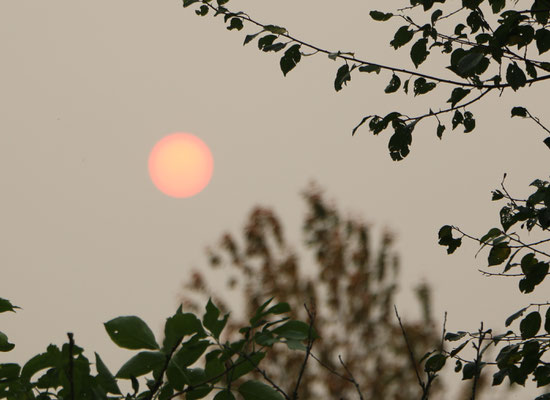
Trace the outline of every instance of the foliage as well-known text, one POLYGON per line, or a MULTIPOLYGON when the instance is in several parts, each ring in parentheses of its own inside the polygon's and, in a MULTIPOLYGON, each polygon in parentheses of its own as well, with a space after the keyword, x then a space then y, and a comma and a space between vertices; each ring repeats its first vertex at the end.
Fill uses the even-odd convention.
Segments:
MULTIPOLYGON (((202 320, 192 313, 183 313, 181 307, 165 322, 163 343, 159 344, 147 324, 137 316, 124 316, 112 319, 104 324, 106 331, 116 345, 122 348, 138 351, 113 375, 97 353, 95 353, 95 374, 91 370, 92 364, 76 344, 72 333, 68 333, 69 342, 60 347, 50 344, 46 351, 33 357, 22 366, 15 363, 0 363, 0 398, 11 400, 85 399, 166 400, 185 395, 185 399, 199 399, 216 392, 215 400, 234 399, 237 392, 246 400, 264 399, 269 400, 293 399, 266 376, 263 381, 249 377, 252 370, 262 371, 260 367, 265 357, 276 343, 284 343, 290 348, 306 349, 306 356, 301 359, 304 371, 309 352, 318 335, 313 326, 314 314, 309 313, 310 323, 289 319, 290 306, 286 303, 273 304, 271 298, 257 307, 253 316, 240 330, 240 336, 233 342, 220 342, 219 337, 228 322, 228 313, 220 318, 220 309, 209 299, 202 320), (120 379, 131 381, 133 393, 122 394, 119 384, 120 379), (145 378, 145 387, 140 383, 139 377, 145 378), (201 367, 197 366, 197 362, 202 360, 201 367)), ((6 352, 15 348, 0 331, 0 351, 6 352)), ((5 299, 0 299, 0 312, 13 311, 18 308, 5 299)))
MULTIPOLYGON (((263 297, 271 296, 292 306, 295 318, 302 319, 307 316, 299 313, 303 301, 311 298, 316 310, 316 328, 321 336, 314 349, 314 357, 320 360, 325 367, 310 368, 302 378, 300 398, 353 398, 354 387, 351 382, 340 379, 330 371, 337 370, 339 374, 346 375, 346 370, 339 364, 339 355, 353 373, 365 398, 402 399, 417 399, 419 393, 415 371, 410 364, 410 357, 400 326, 393 316, 399 264, 390 232, 383 233, 378 248, 373 248, 370 228, 358 218, 346 218, 336 207, 325 200, 321 192, 315 185, 302 193, 307 209, 303 224, 303 237, 304 249, 294 251, 286 240, 280 220, 271 209, 256 206, 250 213, 241 238, 228 234, 222 236, 219 247, 208 249, 211 271, 195 272, 192 279, 186 283, 183 293, 183 303, 192 309, 199 309, 194 299, 213 296, 221 307, 237 311, 244 307, 243 317, 227 329, 230 338, 238 334, 237 327, 251 316, 263 297), (214 288, 207 277, 212 274, 217 281, 225 280, 225 296, 221 296, 219 285, 214 288)), ((413 353, 421 356, 441 342, 441 331, 436 327, 431 314, 431 292, 428 284, 420 284, 416 290, 423 317, 416 320, 409 318, 403 326, 413 353)), ((290 390, 299 372, 299 354, 286 351, 282 346, 275 346, 267 358, 269 375, 290 390)), ((440 355, 426 362, 426 368, 437 372, 440 355)), ((436 385, 434 393, 442 387, 436 385)))
POLYGON ((368 128, 375 136, 388 129, 393 131, 387 144, 392 160, 400 161, 409 154, 414 131, 421 120, 432 119, 436 121, 436 135, 441 139, 448 125, 454 130, 461 126, 466 134, 475 130, 476 122, 471 106, 492 92, 515 91, 550 78, 550 62, 540 57, 550 51, 550 31, 548 27, 550 0, 519 1, 493 0, 464 0, 460 2, 441 0, 410 0, 410 5, 394 12, 370 11, 370 17, 376 22, 401 21, 390 44, 396 50, 409 49, 409 57, 415 68, 408 69, 384 65, 372 60, 359 58, 352 52, 330 51, 292 36, 286 28, 271 24, 263 24, 241 11, 235 12, 228 9, 228 0, 183 0, 183 7, 198 6, 197 15, 206 16, 211 12, 216 16, 222 17, 229 30, 242 30, 247 22, 257 32, 245 35, 244 46, 256 40, 259 50, 268 53, 284 52, 280 58, 280 67, 285 76, 294 69, 305 55, 323 54, 340 63, 334 79, 334 90, 340 91, 351 82, 352 77, 362 72, 379 74, 383 70, 389 74, 389 83, 383 92, 390 94, 401 90, 416 97, 436 92, 439 86, 448 92, 448 106, 441 108, 431 107, 423 114, 415 116, 396 110, 384 115, 373 114, 363 117, 353 130, 352 135, 368 121, 368 128), (448 58, 448 66, 437 75, 421 72, 436 51, 448 58), (454 78, 446 78, 450 70, 454 78), (447 115, 447 123, 440 120, 447 115))

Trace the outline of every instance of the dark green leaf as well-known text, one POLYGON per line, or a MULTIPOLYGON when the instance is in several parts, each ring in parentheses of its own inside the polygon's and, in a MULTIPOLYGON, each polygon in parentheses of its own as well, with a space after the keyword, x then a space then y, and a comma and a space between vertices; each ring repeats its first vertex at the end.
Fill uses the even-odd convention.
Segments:
POLYGON ((411 49, 410 56, 416 68, 425 61, 430 52, 427 49, 427 39, 421 38, 413 45, 411 49))
POLYGON ((276 41, 277 36, 275 35, 269 34, 271 35, 266 35, 262 37, 258 40, 258 48, 263 51, 265 51, 265 48, 272 45, 274 41, 275 39, 276 41))
POLYGON ((235 17, 230 20, 230 24, 227 28, 228 30, 232 30, 234 29, 239 30, 243 29, 243 23, 241 18, 239 18, 235 17))
POLYGON ((6 312, 8 311, 15 312, 15 309, 19 309, 21 308, 17 306, 13 306, 10 301, 6 299, 0 298, 0 313, 6 312))
POLYGON ((213 303, 210 298, 206 307, 206 312, 203 318, 203 323, 205 327, 209 330, 216 339, 218 339, 221 332, 224 328, 228 320, 229 314, 226 314, 222 319, 218 319, 220 311, 213 303))
POLYGON ((506 74, 506 79, 514 91, 516 91, 521 87, 525 86, 526 82, 526 78, 525 74, 519 66, 514 62, 510 64, 509 63, 506 74))
POLYGON ((145 351, 137 354, 125 363, 116 374, 116 377, 122 379, 131 379, 131 377, 138 377, 147 374, 157 367, 161 365, 166 361, 166 355, 161 352, 153 352, 145 351))
POLYGON ((430 357, 426 362, 424 366, 424 370, 427 372, 436 372, 442 369, 445 364, 447 357, 443 354, 438 353, 430 357))
POLYGON ((196 14, 200 16, 206 16, 208 14, 209 10, 208 6, 204 5, 202 5, 199 9, 195 11, 196 14))
POLYGON ((351 77, 349 65, 345 64, 338 69, 336 77, 334 83, 334 87, 336 91, 340 91, 341 90, 343 85, 347 85, 347 82, 351 81, 351 77))
POLYGON ((287 30, 283 27, 278 26, 274 25, 265 25, 264 28, 264 30, 279 35, 286 34, 287 32, 287 30))
POLYGON ((491 5, 493 13, 496 14, 500 12, 505 6, 506 0, 489 0, 489 2, 491 5))
POLYGON ((372 117, 372 115, 370 115, 362 118, 362 119, 359 123, 359 124, 354 127, 352 131, 352 137, 356 132, 366 121, 372 117))
POLYGON ((484 243, 484 244, 489 242, 490 240, 495 238, 503 234, 503 232, 498 228, 491 228, 480 240, 480 242, 484 243))
POLYGON ((513 107, 511 111, 511 116, 514 117, 514 116, 527 117, 527 109, 523 107, 517 106, 515 107, 513 107))
POLYGON ((446 333, 445 338, 446 341, 455 341, 459 340, 464 337, 467 333, 468 332, 466 332, 461 331, 456 333, 448 332, 446 333))
POLYGON ((401 81, 399 77, 395 74, 393 74, 391 79, 388 85, 385 89, 385 93, 392 93, 396 92, 399 88, 401 84, 401 81))
POLYGON ((502 199, 504 197, 503 193, 499 190, 494 190, 496 191, 492 191, 492 201, 496 201, 502 199))
POLYGON ((301 59, 300 44, 293 44, 290 48, 286 50, 284 55, 280 61, 280 66, 284 76, 296 66, 301 59))
POLYGON ((187 7, 191 5, 200 1, 201 0, 183 0, 183 7, 187 7))
POLYGON ((247 44, 254 39, 261 33, 264 31, 261 31, 255 34, 252 34, 246 35, 243 45, 245 45, 247 44))
POLYGON ((417 95, 421 95, 427 93, 432 90, 436 87, 436 83, 432 82, 426 82, 425 78, 419 77, 421 78, 417 78, 414 82, 414 92, 415 96, 417 95))
POLYGON ((433 12, 431 16, 431 22, 433 26, 436 22, 443 14, 442 10, 438 9, 433 12))
POLYGON ((459 87, 452 90, 451 96, 448 101, 446 102, 451 103, 452 108, 472 91, 469 89, 464 89, 459 87))
POLYGON ((372 19, 376 21, 386 21, 390 19, 393 15, 392 13, 386 13, 374 10, 369 12, 369 14, 372 19))
POLYGON ((210 345, 210 342, 205 340, 197 341, 192 339, 187 342, 182 344, 180 349, 175 353, 172 360, 180 367, 186 367, 190 366, 197 361, 210 345))
MULTIPOLYGON (((302 321, 291 320, 278 327, 271 331, 278 336, 286 339, 295 340, 307 340, 310 334, 310 326, 306 323, 302 321)), ((313 327, 311 327, 311 339, 319 338, 317 334, 313 327)))
POLYGON ((468 133, 474 130, 475 128, 475 120, 472 113, 468 111, 467 110, 464 114, 464 119, 463 123, 464 127, 465 128, 464 133, 468 133))
POLYGON ((508 327, 513 321, 522 316, 527 308, 528 307, 525 307, 508 317, 505 322, 505 326, 508 327))
POLYGON ((240 385, 238 391, 243 396, 244 400, 284 400, 283 396, 271 387, 261 382, 253 380, 249 380, 240 385))
POLYGON ((218 392, 214 398, 214 400, 235 400, 235 398, 231 391, 227 390, 223 390, 223 391, 218 392))
POLYGON ((453 130, 460 124, 462 124, 464 120, 463 114, 458 110, 456 110, 453 116, 452 121, 452 126, 453 130))
POLYGON ((5 364, 0 364, 0 384, 18 378, 21 369, 19 365, 14 363, 3 363, 5 364))
POLYGON ((121 392, 114 377, 97 353, 95 353, 96 366, 97 374, 97 380, 102 388, 108 393, 117 394, 121 395, 121 392))
POLYGON ((459 353, 469 342, 470 341, 465 341, 450 352, 450 356, 453 357, 459 353))
POLYGON ((438 125, 436 133, 439 139, 441 139, 444 131, 445 131, 446 128, 445 125, 438 123, 438 125))
POLYGON ((468 75, 477 68, 484 56, 482 53, 475 51, 470 51, 463 57, 459 60, 456 67, 459 75, 464 76, 468 75))
POLYGON ((410 147, 412 143, 412 131, 414 130, 415 122, 405 126, 402 122, 395 123, 393 120, 394 134, 390 138, 388 143, 388 147, 390 154, 391 158, 395 161, 399 161, 405 158, 410 152, 410 147))
POLYGON ((179 345, 185 336, 197 334, 201 337, 207 336, 199 319, 193 313, 181 313, 181 306, 176 313, 171 317, 167 318, 164 329, 164 333, 163 348, 166 353, 170 352, 174 346, 179 345))
POLYGON ((540 328, 541 324, 541 317, 539 312, 535 311, 528 314, 520 323, 520 328, 522 339, 528 339, 534 337, 538 332, 540 328))
POLYGON ((242 376, 247 374, 258 366, 261 361, 265 356, 265 352, 257 352, 247 356, 247 358, 241 356, 237 359, 236 364, 238 364, 233 370, 231 376, 232 380, 235 380, 242 376))
POLYGON ((500 265, 510 256, 511 250, 507 243, 501 242, 491 248, 488 258, 488 265, 491 266, 500 265))
POLYGON ((390 43, 390 45, 394 47, 394 49, 399 49, 397 48, 401 47, 407 43, 412 39, 414 35, 414 31, 413 30, 409 30, 408 26, 402 26, 397 30, 393 39, 390 43))
POLYGON ((542 28, 538 30, 537 29, 535 36, 537 48, 539 52, 539 54, 542 54, 550 50, 550 32, 546 29, 542 28))
POLYGON ((379 74, 381 69, 378 65, 370 64, 366 64, 359 67, 359 69, 360 72, 369 72, 367 73, 375 72, 378 74, 379 74))
POLYGON ((14 344, 9 342, 8 339, 8 338, 4 333, 0 331, 0 352, 7 352, 12 350, 15 346, 14 344))
POLYGON ((440 229, 438 234, 439 238, 439 244, 443 246, 447 246, 447 253, 452 254, 461 244, 461 238, 453 238, 452 233, 452 226, 446 225, 441 228, 440 229))
POLYGON ((119 347, 136 350, 141 349, 149 349, 154 350, 159 348, 153 333, 144 321, 135 316, 122 316, 104 323, 105 328, 110 337, 119 347))

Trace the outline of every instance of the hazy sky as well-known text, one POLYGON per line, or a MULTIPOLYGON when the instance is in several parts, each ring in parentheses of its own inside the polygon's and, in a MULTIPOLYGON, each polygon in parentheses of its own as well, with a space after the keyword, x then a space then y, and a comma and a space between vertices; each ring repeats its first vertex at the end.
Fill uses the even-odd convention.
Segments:
MULTIPOLYGON (((477 246, 469 245, 451 257, 437 243, 437 231, 442 224, 456 224, 477 235, 497 224, 499 205, 490 202, 490 194, 507 171, 510 190, 522 196, 532 179, 547 177, 550 152, 542 142, 544 136, 532 121, 509 118, 511 106, 522 104, 545 121, 547 81, 525 91, 530 98, 507 91, 500 98, 495 92, 473 108, 478 126, 472 134, 446 129, 442 142, 436 138, 434 121, 422 122, 415 130, 411 155, 399 164, 391 160, 387 151, 388 131, 375 138, 364 128, 353 138, 350 131, 364 115, 398 110, 411 115, 442 106, 452 88, 442 86, 433 97, 417 98, 382 93, 392 74, 354 74, 350 85, 337 94, 332 84, 339 63, 322 56, 306 57, 285 79, 279 69, 279 55, 261 53, 254 44, 242 47, 245 32, 227 31, 221 19, 196 17, 192 8, 183 9, 180 1, 110 0, 1 1, 0 6, 0 44, 3 58, 0 76, 0 178, 3 186, 0 213, 0 295, 24 308, 14 315, 1 315, 1 328, 17 345, 1 359, 22 361, 45 349, 50 342, 62 344, 68 331, 74 332, 77 344, 100 353, 114 371, 131 352, 114 349, 101 323, 118 315, 138 314, 160 333, 163 320, 176 309, 181 283, 193 267, 206 267, 205 246, 216 242, 222 232, 239 230, 253 204, 272 205, 282 217, 288 237, 298 240, 303 207, 299 192, 314 178, 341 207, 363 216, 377 229, 388 227, 397 234, 402 263, 402 289, 397 306, 406 312, 417 313, 410 303, 412 286, 425 279, 434 285, 435 316, 448 312, 448 329, 477 329, 480 321, 501 330, 506 316, 542 295, 520 296, 515 279, 483 278, 476 269, 485 266, 485 254, 473 259, 477 246), (153 187, 147 173, 147 157, 154 143, 165 135, 180 131, 193 133, 210 145, 215 163, 213 179, 204 191, 191 199, 168 198, 153 187)), ((231 0, 231 10, 245 10, 260 21, 284 26, 295 36, 332 50, 355 51, 359 58, 412 68, 407 49, 396 53, 387 44, 401 23, 376 23, 367 16, 370 9, 387 9, 386 1, 273 1, 231 0)), ((427 71, 443 70, 436 57, 427 71)))

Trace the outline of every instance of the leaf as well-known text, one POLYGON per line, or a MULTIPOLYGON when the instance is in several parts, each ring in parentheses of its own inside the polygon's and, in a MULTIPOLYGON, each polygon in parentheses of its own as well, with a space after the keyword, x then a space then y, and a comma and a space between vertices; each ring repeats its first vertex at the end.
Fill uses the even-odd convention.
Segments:
POLYGON ((452 121, 452 129, 454 130, 458 125, 463 123, 464 119, 463 114, 458 110, 456 110, 453 116, 452 121))
POLYGON ((412 132, 416 123, 412 123, 408 125, 404 125, 401 123, 396 124, 394 120, 394 134, 390 138, 388 144, 388 148, 390 153, 390 157, 395 161, 400 161, 406 157, 410 152, 410 147, 412 143, 412 132))
POLYGON ((534 311, 527 315, 520 323, 520 330, 522 339, 528 339, 534 337, 538 332, 540 328, 541 324, 541 317, 538 311, 534 311))
POLYGON ((181 342, 185 336, 197 334, 201 337, 205 337, 206 333, 203 328, 200 320, 192 313, 181 313, 181 305, 177 312, 171 317, 167 318, 164 329, 163 349, 166 353, 170 352, 173 348, 181 342))
POLYGON ((206 350, 210 345, 210 341, 202 340, 198 341, 194 339, 192 339, 187 342, 182 344, 181 348, 175 353, 172 359, 178 366, 183 367, 187 367, 195 363, 206 350))
POLYGON ((354 127, 352 131, 352 137, 356 132, 366 121, 372 117, 372 115, 370 115, 362 118, 362 119, 359 123, 359 124, 354 127))
POLYGON ((413 45, 411 49, 410 56, 416 68, 425 61, 430 52, 427 49, 427 38, 421 38, 413 45))
MULTIPOLYGON (((16 379, 20 376, 19 375, 21 369, 19 365, 14 363, 3 363, 5 364, 0 364, 0 382, 2 383, 6 383, 11 380, 16 379)), ((0 393, 2 393, 1 390, 0 393)))
POLYGON ((468 75, 477 68, 484 56, 482 53, 475 51, 469 51, 465 56, 461 58, 456 67, 459 75, 464 76, 468 75))
POLYGON ((214 338, 218 339, 221 332, 224 328, 228 320, 229 314, 225 314, 225 315, 222 319, 218 319, 220 311, 213 303, 210 298, 206 306, 206 312, 203 318, 203 323, 206 328, 211 332, 214 338))
MULTIPOLYGON (((310 334, 310 326, 306 323, 302 321, 291 320, 276 328, 272 330, 273 333, 280 337, 291 340, 307 340, 310 334)), ((313 327, 311 327, 311 340, 319 337, 313 327)))
POLYGON ((504 233, 498 228, 491 228, 480 240, 480 242, 484 244, 487 244, 490 240, 502 235, 504 233))
POLYGON ((528 307, 525 307, 508 317, 505 322, 505 326, 508 327, 513 321, 522 316, 527 308, 528 307))
POLYGON ((459 340, 464 337, 467 333, 468 332, 465 332, 461 331, 456 333, 452 333, 450 332, 446 333, 445 338, 446 341, 455 341, 459 340))
POLYGON ((214 398, 214 400, 235 400, 235 398, 231 391, 227 390, 223 390, 223 391, 218 392, 214 398))
POLYGON ((209 10, 208 6, 204 5, 202 5, 199 10, 196 10, 195 13, 200 16, 206 16, 208 14, 209 10))
POLYGON ((235 363, 238 364, 233 370, 231 374, 231 379, 235 380, 242 376, 247 374, 258 366, 263 358, 265 357, 265 352, 256 352, 248 355, 248 359, 244 357, 240 356, 235 363))
POLYGON ((550 32, 546 29, 542 28, 538 30, 537 29, 535 36, 537 48, 539 52, 539 54, 542 54, 550 50, 550 32))
POLYGON ((550 334, 550 307, 546 309, 545 318, 544 328, 548 334, 549 332, 550 334))
POLYGON ((275 39, 276 41, 277 37, 276 35, 265 35, 258 40, 258 48, 263 51, 267 51, 265 49, 272 45, 275 39))
POLYGON ((13 343, 9 343, 8 338, 4 333, 0 331, 0 352, 8 352, 12 350, 15 346, 13 343))
POLYGON ((414 31, 413 30, 409 30, 408 26, 401 26, 396 32, 393 39, 390 43, 390 45, 394 47, 394 49, 399 49, 397 48, 401 47, 407 43, 412 39, 414 35, 414 31))
POLYGON ((432 82, 426 82, 425 78, 420 77, 415 80, 414 84, 414 88, 413 88, 415 96, 425 94, 429 92, 435 88, 436 87, 436 83, 432 82))
POLYGON ((228 30, 232 30, 234 29, 239 30, 239 31, 243 29, 243 23, 241 18, 235 17, 230 20, 230 24, 227 28, 228 30))
POLYGON ((475 120, 472 113, 468 111, 467 110, 464 114, 464 118, 463 122, 464 128, 465 128, 464 133, 468 133, 474 130, 476 125, 475 120))
POLYGON ((434 11, 431 16, 431 22, 433 26, 436 22, 443 14, 442 10, 438 9, 434 11))
POLYGON ((245 41, 244 39, 243 45, 245 45, 252 41, 254 39, 261 33, 264 31, 261 31, 255 34, 250 34, 245 36, 245 41))
POLYGON ((296 66, 301 59, 300 44, 295 44, 286 50, 284 55, 280 61, 280 67, 284 75, 284 76, 296 66))
POLYGON ((10 301, 6 299, 0 298, 0 313, 6 312, 8 312, 6 311, 15 312, 15 309, 19 309, 21 308, 17 306, 13 306, 10 301))
POLYGON ((334 87, 336 91, 340 91, 341 90, 343 85, 347 85, 347 82, 351 81, 351 77, 349 65, 345 64, 338 69, 336 77, 334 83, 334 87))
POLYGON ((114 377, 97 353, 95 353, 95 357, 96 363, 95 362, 97 373, 97 380, 102 388, 108 393, 117 394, 121 395, 121 392, 116 381, 114 377))
POLYGON ((458 346, 450 352, 450 356, 453 357, 459 353, 469 342, 469 339, 458 346))
POLYGON ((155 350, 159 348, 152 331, 143 320, 136 316, 121 316, 104 323, 105 328, 112 341, 120 347, 133 350, 144 349, 148 349, 155 350))
POLYGON ((399 77, 395 74, 393 74, 391 79, 388 85, 385 89, 385 93, 392 93, 396 92, 399 88, 401 84, 401 81, 399 77))
POLYGON ((370 73, 372 72, 376 72, 376 74, 379 74, 381 70, 380 66, 373 64, 366 64, 359 67, 359 69, 360 72, 366 72, 370 73))
POLYGON ((441 139, 442 139, 443 132, 444 132, 446 128, 445 125, 438 123, 438 125, 436 133, 438 138, 441 139))
POLYGON ((447 101, 447 103, 451 103, 451 107, 455 107, 455 105, 459 102, 471 92, 471 90, 469 89, 464 89, 459 87, 452 90, 451 96, 447 101))
POLYGON ((369 14, 372 19, 376 21, 386 21, 390 19, 393 15, 392 13, 385 13, 380 11, 372 10, 374 11, 370 11, 369 14))
POLYGON ((138 377, 147 374, 157 367, 163 365, 166 361, 166 355, 161 352, 155 352, 145 351, 137 354, 125 363, 119 370, 116 375, 117 378, 124 379, 131 379, 131 377, 138 377))
POLYGON ((446 225, 440 228, 438 235, 439 239, 439 244, 443 246, 447 246, 447 253, 452 254, 461 244, 461 238, 453 238, 452 233, 452 226, 446 225))
POLYGON ((525 86, 526 82, 526 78, 525 74, 519 66, 514 62, 507 66, 506 78, 507 81, 515 92, 521 87, 525 86))
POLYGON ((269 31, 270 32, 278 35, 282 35, 287 33, 287 30, 283 27, 278 26, 274 25, 266 25, 263 27, 265 31, 269 31))
POLYGON ((488 260, 488 265, 491 266, 500 265, 510 256, 511 250, 507 242, 502 242, 492 247, 489 253, 488 260))
POLYGON ((513 107, 511 111, 511 116, 514 117, 514 116, 527 117, 527 114, 528 112, 526 108, 519 106, 515 106, 517 107, 513 107))
POLYGON ((238 389, 239 393, 243 396, 244 400, 284 400, 283 396, 271 387, 261 382, 254 380, 249 380, 240 385, 238 389))
POLYGON ((436 372, 442 369, 445 364, 447 357, 443 354, 438 353, 432 356, 427 360, 424 366, 424 370, 427 372, 436 372))

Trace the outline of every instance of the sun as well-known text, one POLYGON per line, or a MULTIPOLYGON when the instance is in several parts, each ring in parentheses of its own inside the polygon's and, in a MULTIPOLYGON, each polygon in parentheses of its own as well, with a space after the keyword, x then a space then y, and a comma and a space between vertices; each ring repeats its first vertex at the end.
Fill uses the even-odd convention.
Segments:
POLYGON ((211 151, 201 139, 189 133, 174 133, 166 136, 156 143, 149 156, 148 165, 149 172, 152 182, 162 193, 175 198, 187 198, 195 195, 202 191, 208 184, 212 176, 213 170, 213 159, 211 151))

